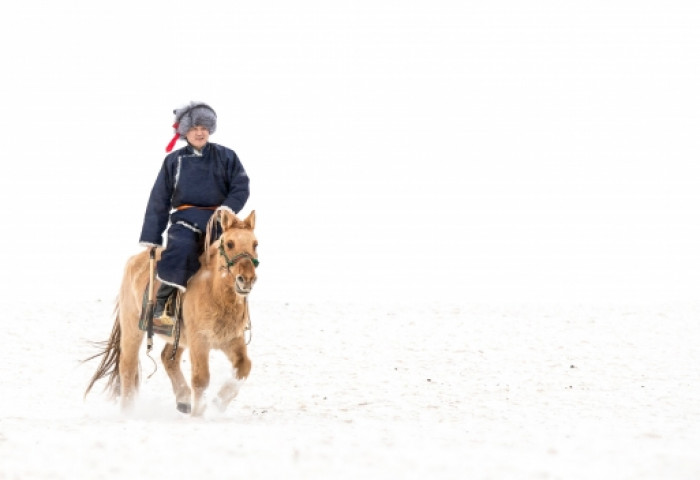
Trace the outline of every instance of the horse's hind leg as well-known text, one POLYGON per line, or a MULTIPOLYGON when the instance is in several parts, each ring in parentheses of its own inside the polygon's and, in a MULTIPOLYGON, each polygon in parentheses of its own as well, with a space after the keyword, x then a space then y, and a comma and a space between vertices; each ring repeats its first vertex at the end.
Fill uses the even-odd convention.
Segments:
POLYGON ((174 359, 172 358, 173 348, 173 344, 166 344, 161 353, 161 360, 171 381, 174 394, 176 398, 176 408, 183 413, 191 413, 191 390, 186 381, 181 369, 181 358, 185 348, 179 347, 177 348, 174 359))
POLYGON ((130 410, 138 393, 139 381, 139 361, 138 350, 144 336, 144 332, 131 328, 124 328, 126 324, 122 323, 122 334, 120 342, 120 347, 121 351, 119 361, 119 369, 121 392, 120 391, 122 411, 130 410))
POLYGON ((231 378, 224 383, 214 401, 220 411, 224 411, 230 403, 237 395, 242 385, 250 372, 252 364, 247 354, 247 347, 243 338, 239 338, 227 348, 222 349, 231 362, 232 365, 231 378))

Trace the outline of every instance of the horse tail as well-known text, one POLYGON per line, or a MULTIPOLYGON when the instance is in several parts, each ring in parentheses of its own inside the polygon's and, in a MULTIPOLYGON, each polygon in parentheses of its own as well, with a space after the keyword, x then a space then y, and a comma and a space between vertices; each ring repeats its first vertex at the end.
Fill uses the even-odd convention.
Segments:
POLYGON ((85 399, 96 382, 103 378, 108 377, 107 383, 105 390, 109 391, 110 398, 114 399, 120 394, 120 381, 119 370, 121 331, 119 311, 118 303, 115 309, 115 321, 109 339, 105 341, 93 343, 102 350, 94 355, 83 360, 82 363, 101 357, 101 362, 91 379, 84 394, 85 399))

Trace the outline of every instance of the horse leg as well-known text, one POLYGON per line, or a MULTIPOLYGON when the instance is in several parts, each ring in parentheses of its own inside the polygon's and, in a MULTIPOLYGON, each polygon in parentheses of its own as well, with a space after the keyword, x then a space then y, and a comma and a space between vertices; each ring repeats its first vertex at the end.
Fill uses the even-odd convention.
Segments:
POLYGON ((210 348, 202 340, 190 341, 190 350, 191 368, 192 374, 191 383, 193 391, 193 401, 192 416, 201 416, 206 408, 204 394, 210 382, 209 359, 210 348))
POLYGON ((183 413, 191 413, 191 390, 186 381, 181 369, 181 358, 185 348, 179 347, 177 348, 174 359, 172 358, 173 348, 173 344, 166 344, 161 353, 161 359, 167 373, 171 381, 174 394, 176 398, 176 408, 183 413))
POLYGON ((222 350, 231 362, 232 366, 231 377, 223 385, 214 401, 220 411, 224 412, 230 403, 237 395, 240 389, 251 370, 251 362, 247 354, 247 347, 242 337, 240 338, 222 350))
POLYGON ((143 338, 144 333, 136 329, 127 327, 123 321, 122 326, 122 335, 120 341, 120 347, 119 370, 121 391, 120 394, 122 411, 127 411, 131 409, 138 392, 139 382, 139 365, 138 350, 143 338))

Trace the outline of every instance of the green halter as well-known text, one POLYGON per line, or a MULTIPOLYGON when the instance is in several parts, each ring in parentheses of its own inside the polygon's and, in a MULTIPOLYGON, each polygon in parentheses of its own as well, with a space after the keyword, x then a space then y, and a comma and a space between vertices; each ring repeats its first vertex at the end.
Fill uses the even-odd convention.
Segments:
POLYGON ((259 260, 248 253, 241 253, 235 256, 231 260, 227 256, 222 243, 220 243, 219 246, 220 255, 224 257, 228 268, 233 266, 240 260, 244 258, 249 258, 256 268, 259 264, 259 260))

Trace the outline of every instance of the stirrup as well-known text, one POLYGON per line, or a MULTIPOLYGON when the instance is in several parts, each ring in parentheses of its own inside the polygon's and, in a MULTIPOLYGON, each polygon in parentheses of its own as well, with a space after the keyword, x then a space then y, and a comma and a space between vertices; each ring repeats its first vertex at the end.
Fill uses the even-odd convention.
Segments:
POLYGON ((175 295, 171 295, 166 301, 162 312, 160 316, 154 316, 153 321, 155 325, 168 326, 172 326, 175 324, 173 303, 175 295))
POLYGON ((173 326, 175 323, 174 319, 164 311, 162 315, 158 317, 154 317, 153 322, 155 326, 173 326))

